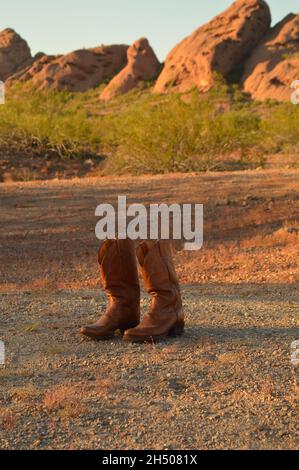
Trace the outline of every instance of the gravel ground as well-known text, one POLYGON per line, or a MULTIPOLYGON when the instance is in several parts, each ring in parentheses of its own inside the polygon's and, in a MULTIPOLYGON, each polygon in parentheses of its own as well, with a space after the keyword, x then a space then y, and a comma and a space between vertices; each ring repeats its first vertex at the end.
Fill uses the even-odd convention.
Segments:
MULTIPOLYGON (((10 292, 1 294, 1 331, 5 331, 6 365, 0 367, 0 418, 1 422, 0 447, 4 449, 261 449, 294 449, 298 447, 298 371, 292 366, 290 358, 290 344, 299 338, 298 310, 299 298, 294 288, 268 290, 263 294, 253 289, 185 286, 183 292, 187 321, 186 334, 181 338, 150 345, 135 345, 124 343, 119 335, 112 341, 97 343, 82 339, 78 334, 78 326, 95 318, 106 302, 100 291, 10 292)), ((149 300, 144 294, 141 307, 145 310, 149 300)))
MULTIPOLYGON (((87 178, 80 180, 0 184, 0 338, 6 345, 6 363, 0 366, 0 449, 297 449, 299 441, 299 372, 291 363, 291 343, 299 338, 299 265, 299 170, 286 170, 115 178, 87 178), (205 242, 202 250, 195 253, 176 252, 175 263, 182 287, 187 322, 186 335, 150 346, 126 344, 119 335, 112 341, 97 343, 82 339, 78 333, 79 326, 97 318, 106 303, 99 285, 97 258, 98 243, 94 234, 96 205, 115 201, 116 196, 125 194, 129 203, 176 202, 203 203, 205 216, 205 242)), ((143 294, 142 307, 145 312, 149 299, 143 294)))

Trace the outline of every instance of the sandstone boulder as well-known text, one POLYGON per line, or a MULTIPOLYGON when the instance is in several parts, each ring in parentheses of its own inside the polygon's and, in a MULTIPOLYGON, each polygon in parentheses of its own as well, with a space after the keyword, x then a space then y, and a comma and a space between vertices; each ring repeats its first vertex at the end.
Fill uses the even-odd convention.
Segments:
POLYGON ((155 86, 155 91, 164 93, 168 91, 185 92, 195 87, 202 92, 206 92, 213 86, 214 80, 213 73, 217 72, 225 77, 253 50, 269 28, 271 23, 271 15, 268 5, 262 0, 237 0, 225 11, 200 28, 180 43, 171 51, 166 60, 165 66, 155 86))
POLYGON ((20 81, 32 83, 36 88, 41 89, 67 90, 74 92, 83 92, 95 87, 105 80, 109 79, 119 72, 127 63, 126 53, 129 46, 123 45, 113 45, 111 46, 102 46, 90 49, 77 50, 66 55, 56 56, 43 55, 35 61, 28 67, 12 77, 8 82, 8 85, 16 81, 20 81))
POLYGON ((269 32, 261 43, 253 52, 245 64, 243 80, 243 85, 244 91, 251 94, 252 98, 260 100, 271 99, 275 99, 281 101, 289 101, 292 91, 290 87, 293 81, 299 80, 299 15, 290 14, 273 28, 269 32))
POLYGON ((13 29, 8 28, 0 32, 0 80, 4 81, 22 67, 27 65, 32 59, 31 53, 26 41, 19 36, 13 29))
POLYGON ((101 96, 102 100, 107 101, 117 96, 125 93, 139 86, 141 82, 157 78, 160 68, 160 64, 153 50, 150 46, 148 40, 145 38, 141 38, 130 47, 127 52, 127 58, 128 62, 125 68, 117 75, 116 75, 104 90, 101 96))

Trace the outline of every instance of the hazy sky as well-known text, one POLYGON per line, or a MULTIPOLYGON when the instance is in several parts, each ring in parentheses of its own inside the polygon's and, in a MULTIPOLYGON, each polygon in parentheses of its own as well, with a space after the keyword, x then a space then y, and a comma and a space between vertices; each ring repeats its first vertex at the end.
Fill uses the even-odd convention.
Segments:
MULTIPOLYGON (((83 0, 1 0, 0 30, 10 26, 27 40, 33 54, 39 51, 55 54, 68 52, 72 50, 84 47, 93 47, 100 44, 130 43, 142 36, 146 36, 162 61, 173 46, 199 26, 230 5, 233 0, 83 0)), ((299 0, 269 0, 268 2, 272 10, 273 22, 277 22, 289 12, 299 13, 299 0)))

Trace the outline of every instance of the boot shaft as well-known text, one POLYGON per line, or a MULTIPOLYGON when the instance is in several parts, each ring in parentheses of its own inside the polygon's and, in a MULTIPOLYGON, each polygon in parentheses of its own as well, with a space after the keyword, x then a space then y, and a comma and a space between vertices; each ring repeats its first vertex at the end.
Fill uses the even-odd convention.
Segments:
POLYGON ((140 291, 137 268, 134 243, 129 240, 106 240, 101 247, 98 254, 98 259, 100 266, 102 284, 108 298, 108 308, 96 323, 84 327, 80 330, 83 335, 96 340, 105 340, 113 338, 115 331, 119 330, 123 332, 128 329, 136 327, 140 321, 140 291))
POLYGON ((182 305, 179 286, 179 281, 174 267, 170 242, 166 241, 159 241, 155 242, 142 242, 137 249, 137 256, 141 269, 145 286, 147 292, 153 296, 152 308, 163 308, 170 305, 175 305, 175 308, 181 308, 182 305))
POLYGON ((120 240, 106 240, 101 247, 99 251, 98 258, 100 269, 103 288, 109 296, 115 299, 121 299, 127 303, 139 301, 140 297, 140 290, 134 242, 128 239, 124 240, 120 240))

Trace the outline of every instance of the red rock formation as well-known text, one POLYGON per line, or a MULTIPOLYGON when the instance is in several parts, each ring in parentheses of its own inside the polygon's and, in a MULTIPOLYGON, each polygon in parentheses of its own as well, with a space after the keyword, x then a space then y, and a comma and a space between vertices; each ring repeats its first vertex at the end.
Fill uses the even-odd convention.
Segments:
POLYGON ((109 79, 117 73, 125 66, 127 61, 126 54, 128 46, 124 45, 114 45, 110 46, 101 46, 96 48, 80 50, 72 52, 66 55, 56 56, 43 56, 28 67, 11 78, 7 84, 17 81, 30 82, 39 89, 43 89, 66 90, 74 92, 82 92, 98 86, 104 80, 109 79))
POLYGON ((299 15, 295 15, 291 14, 275 26, 253 52, 245 64, 245 69, 243 79, 243 85, 244 91, 250 93, 253 98, 258 100, 273 99, 281 101, 289 101, 292 91, 290 87, 293 81, 299 80, 299 15))
POLYGON ((227 10, 210 21, 181 42, 171 51, 166 60, 165 66, 155 86, 155 91, 164 93, 168 91, 185 92, 195 87, 202 92, 208 91, 214 84, 213 73, 217 72, 226 77, 245 57, 258 43, 270 27, 271 17, 269 8, 263 0, 237 0, 227 10))
POLYGON ((0 80, 5 81, 9 77, 15 73, 19 68, 26 65, 31 62, 32 58, 30 50, 25 40, 20 37, 13 29, 7 28, 0 33, 0 80))
POLYGON ((126 93, 132 89, 138 87, 141 82, 156 78, 159 72, 160 64, 147 39, 142 38, 137 41, 128 49, 127 54, 128 62, 126 67, 117 75, 116 75, 104 90, 101 96, 102 100, 107 101, 119 95, 126 93))

